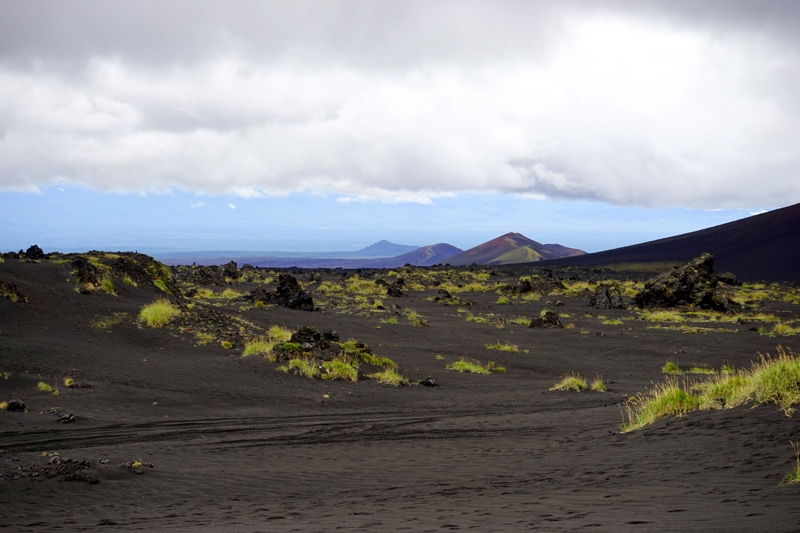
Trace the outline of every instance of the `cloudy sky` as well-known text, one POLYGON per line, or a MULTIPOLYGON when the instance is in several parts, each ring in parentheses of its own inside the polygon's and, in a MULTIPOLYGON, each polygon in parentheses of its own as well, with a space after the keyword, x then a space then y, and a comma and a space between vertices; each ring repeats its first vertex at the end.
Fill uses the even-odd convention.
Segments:
POLYGON ((37 242, 54 250, 132 247, 142 250, 195 249, 356 249, 382 238, 411 245, 446 241, 465 248, 507 231, 594 251, 702 228, 800 201, 800 2, 617 1, 577 2, 490 1, 161 1, 0 1, 0 210, 0 249, 16 249, 37 242))

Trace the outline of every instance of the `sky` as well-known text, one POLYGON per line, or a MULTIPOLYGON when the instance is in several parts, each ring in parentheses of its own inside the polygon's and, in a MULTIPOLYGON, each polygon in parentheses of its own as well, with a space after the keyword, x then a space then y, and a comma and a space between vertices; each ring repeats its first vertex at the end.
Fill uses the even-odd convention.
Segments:
POLYGON ((598 251, 708 227, 800 201, 800 3, 793 1, 492 1, 163 1, 153 5, 130 1, 0 1, 0 250, 17 250, 36 242, 46 250, 131 249, 153 253, 199 250, 356 250, 383 238, 404 244, 447 242, 465 249, 512 230, 542 242, 598 251))

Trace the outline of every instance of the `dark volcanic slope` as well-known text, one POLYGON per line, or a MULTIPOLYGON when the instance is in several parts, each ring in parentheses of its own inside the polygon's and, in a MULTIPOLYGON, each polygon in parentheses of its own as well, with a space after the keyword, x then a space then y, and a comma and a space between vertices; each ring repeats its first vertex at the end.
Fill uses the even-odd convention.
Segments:
POLYGON ((517 233, 508 233, 495 239, 486 242, 450 258, 446 261, 442 261, 456 266, 467 265, 474 263, 496 265, 522 263, 567 257, 584 254, 581 250, 568 248, 558 244, 542 244, 517 233))
POLYGON ((547 262, 554 265, 597 266, 610 264, 673 261, 687 261, 705 252, 715 255, 715 270, 719 272, 730 271, 742 280, 800 281, 800 203, 790 206, 729 223, 686 234, 602 252, 547 262))

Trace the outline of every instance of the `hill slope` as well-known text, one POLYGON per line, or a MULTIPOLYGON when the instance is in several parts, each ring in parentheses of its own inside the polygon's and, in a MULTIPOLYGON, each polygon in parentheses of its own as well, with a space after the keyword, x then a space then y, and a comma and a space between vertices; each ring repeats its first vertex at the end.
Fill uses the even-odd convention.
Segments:
POLYGON ((558 244, 542 244, 517 233, 508 233, 497 238, 493 239, 450 258, 446 262, 454 266, 463 265, 468 265, 473 263, 495 265, 533 262, 585 254, 580 250, 568 248, 558 244))
POLYGON ((547 262, 555 265, 596 266, 621 263, 637 263, 671 261, 687 261, 705 252, 715 255, 715 270, 719 272, 730 271, 743 280, 800 281, 800 203, 787 207, 698 231, 621 248, 547 262))

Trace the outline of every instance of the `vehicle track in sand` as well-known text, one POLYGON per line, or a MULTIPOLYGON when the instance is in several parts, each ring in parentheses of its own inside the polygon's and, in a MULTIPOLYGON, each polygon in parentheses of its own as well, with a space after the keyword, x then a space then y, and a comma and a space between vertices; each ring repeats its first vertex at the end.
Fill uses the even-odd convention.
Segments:
POLYGON ((423 413, 398 411, 390 412, 371 412, 290 417, 236 418, 145 423, 128 426, 111 426, 82 429, 41 430, 0 435, 0 450, 5 453, 34 452, 151 442, 213 438, 215 443, 261 446, 272 444, 312 444, 326 442, 343 442, 432 438, 457 438, 529 434, 537 428, 517 428, 423 429, 413 429, 409 426, 457 418, 476 417, 484 418, 515 414, 534 414, 540 412, 565 411, 603 407, 623 399, 605 396, 601 398, 572 400, 537 406, 497 406, 485 408, 429 410, 423 413), (247 435, 261 436, 255 439, 247 435))

